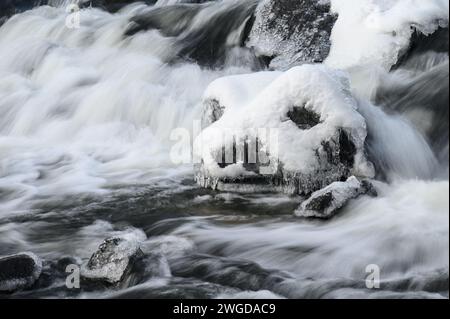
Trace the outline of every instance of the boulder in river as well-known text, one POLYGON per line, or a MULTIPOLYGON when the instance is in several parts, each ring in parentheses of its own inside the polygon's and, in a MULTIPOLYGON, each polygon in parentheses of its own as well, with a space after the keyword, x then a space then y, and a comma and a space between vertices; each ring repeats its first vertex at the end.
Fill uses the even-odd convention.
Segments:
POLYGON ((352 175, 371 178, 375 175, 373 165, 367 160, 364 147, 367 134, 366 121, 358 111, 358 104, 351 94, 348 80, 345 74, 319 65, 303 65, 292 69, 284 73, 276 72, 265 72, 221 78, 210 85, 205 94, 205 108, 202 125, 207 126, 195 140, 194 151, 196 158, 196 180, 203 187, 221 191, 253 192, 258 191, 281 192, 306 196, 335 182, 345 180, 352 175))
POLYGON ((376 191, 371 183, 365 180, 359 181, 356 177, 352 176, 344 182, 336 182, 312 194, 309 199, 302 203, 295 213, 298 217, 311 217, 328 219, 333 216, 352 199, 354 199, 361 195, 366 194, 373 196, 377 195, 376 191))
POLYGON ((4 257, 0 257, 0 292, 13 292, 31 287, 34 284, 41 274, 42 270, 42 260, 32 253, 20 253, 18 254, 4 257))
POLYGON ((100 245, 98 249, 91 257, 87 264, 83 265, 81 272, 82 278, 90 281, 103 282, 109 284, 117 284, 126 278, 130 271, 135 260, 142 257, 143 253, 140 249, 138 241, 120 237, 108 238, 100 245))

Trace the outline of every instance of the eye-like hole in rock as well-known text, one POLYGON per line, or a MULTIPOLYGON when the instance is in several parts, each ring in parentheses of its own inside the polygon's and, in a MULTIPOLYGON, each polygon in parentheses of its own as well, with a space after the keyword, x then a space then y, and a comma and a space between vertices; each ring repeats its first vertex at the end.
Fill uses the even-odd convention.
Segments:
POLYGON ((309 110, 304 107, 300 107, 294 106, 292 110, 289 111, 287 115, 289 119, 293 121, 299 128, 303 130, 307 130, 312 128, 320 123, 320 115, 314 112, 309 110))

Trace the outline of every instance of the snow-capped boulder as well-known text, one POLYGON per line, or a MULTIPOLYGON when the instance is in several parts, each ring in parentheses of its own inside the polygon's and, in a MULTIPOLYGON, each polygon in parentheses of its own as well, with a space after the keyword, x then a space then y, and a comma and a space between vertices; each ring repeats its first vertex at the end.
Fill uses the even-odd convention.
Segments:
POLYGON ((448 27, 449 21, 449 2, 445 0, 413 1, 413 5, 410 0, 388 0, 384 1, 362 0, 331 0, 331 10, 339 16, 332 30, 331 37, 332 46, 325 62, 330 67, 345 69, 361 66, 381 67, 388 70, 397 63, 399 58, 408 50, 412 36, 417 31, 426 35, 432 34, 440 27, 448 27))
POLYGON ((205 93, 206 121, 214 122, 204 129, 196 139, 194 145, 194 153, 198 162, 196 173, 196 180, 201 186, 224 191, 252 191, 256 188, 261 191, 277 191, 293 194, 307 195, 336 181, 346 180, 351 175, 371 177, 375 174, 372 164, 366 160, 364 145, 367 133, 365 120, 358 112, 358 105, 349 90, 349 84, 345 74, 319 65, 304 65, 292 69, 284 73, 276 72, 266 72, 222 78, 212 83, 205 93), (217 112, 211 112, 211 102, 214 101, 217 112))
POLYGON ((333 216, 352 199, 354 199, 361 195, 367 194, 373 196, 377 195, 376 191, 371 183, 367 180, 359 181, 356 177, 352 176, 346 182, 336 182, 312 194, 310 198, 303 202, 295 212, 295 215, 302 217, 329 218, 333 216))
POLYGON ((22 253, 4 257, 0 257, 0 292, 13 292, 31 287, 38 279, 42 271, 42 260, 33 253, 22 253))
POLYGON ((107 239, 100 245, 98 249, 91 257, 87 264, 83 265, 81 269, 81 274, 83 278, 92 281, 105 282, 111 284, 116 284, 122 281, 130 272, 133 262, 144 255, 140 249, 138 240, 134 238, 117 237, 107 239))
POLYGON ((271 66, 277 68, 285 68, 294 64, 300 64, 310 62, 322 62, 328 55, 331 46, 330 39, 330 35, 337 16, 330 12, 330 0, 264 0, 259 5, 256 11, 255 18, 255 22, 250 33, 247 46, 253 48, 258 55, 272 57, 271 66))

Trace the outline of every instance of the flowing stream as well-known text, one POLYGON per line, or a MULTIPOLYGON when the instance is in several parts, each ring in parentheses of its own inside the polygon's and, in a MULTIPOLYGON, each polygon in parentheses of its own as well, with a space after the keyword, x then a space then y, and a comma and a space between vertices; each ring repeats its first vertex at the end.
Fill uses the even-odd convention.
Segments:
POLYGON ((334 219, 327 221, 296 219, 292 213, 300 200, 286 195, 221 193, 199 188, 195 183, 193 165, 175 165, 170 161, 171 132, 178 127, 192 131, 194 121, 201 118, 203 93, 211 82, 222 76, 255 72, 266 68, 263 62, 239 44, 246 32, 245 26, 259 2, 226 0, 194 7, 195 16, 185 11, 180 17, 170 1, 159 1, 154 9, 151 4, 134 3, 113 14, 98 8, 86 8, 80 11, 80 27, 72 29, 65 27, 67 1, 53 2, 13 16, 0 26, 0 256, 28 250, 51 262, 70 255, 85 262, 106 237, 129 232, 145 232, 147 244, 166 248, 170 270, 135 287, 89 291, 65 289, 63 278, 48 287, 18 293, 16 297, 118 297, 297 298, 416 298, 448 298, 449 236, 448 120, 448 54, 434 53, 418 54, 391 72, 361 68, 351 69, 352 88, 369 128, 368 151, 380 175, 375 183, 379 196, 375 198, 363 197, 353 201, 334 219), (165 32, 152 29, 135 33, 129 19, 145 11, 158 10, 165 32), (366 289, 366 266, 379 265, 383 285, 379 289, 366 289), (214 49, 215 64, 208 60, 198 62, 210 45, 214 49), (215 42, 217 30, 224 33, 222 42, 215 42), (279 280, 261 280, 269 276, 279 280))

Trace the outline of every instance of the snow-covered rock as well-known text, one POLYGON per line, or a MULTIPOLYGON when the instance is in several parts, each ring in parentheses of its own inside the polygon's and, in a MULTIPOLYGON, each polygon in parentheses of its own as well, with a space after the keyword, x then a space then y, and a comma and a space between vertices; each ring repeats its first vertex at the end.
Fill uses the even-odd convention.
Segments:
POLYGON ((329 218, 333 216, 352 199, 354 199, 363 194, 368 194, 372 196, 376 196, 376 191, 371 183, 365 180, 359 181, 356 177, 352 176, 346 182, 336 182, 312 194, 310 198, 303 202, 295 212, 295 215, 302 217, 329 218))
POLYGON ((347 179, 351 175, 370 177, 374 175, 373 165, 365 159, 364 144, 367 135, 365 119, 358 113, 358 105, 349 90, 349 84, 345 73, 334 71, 320 65, 304 65, 292 69, 284 73, 276 72, 266 72, 222 78, 212 83, 205 93, 206 123, 212 122, 196 139, 194 145, 194 153, 199 160, 196 177, 198 183, 203 186, 224 191, 255 191, 253 190, 279 191, 291 194, 307 195, 328 185, 333 182, 347 179), (211 112, 211 102, 214 101, 217 112, 211 112))
POLYGON ((332 28, 336 19, 336 15, 330 12, 330 4, 329 0, 264 0, 259 5, 256 11, 255 18, 255 22, 250 33, 247 46, 253 48, 258 55, 273 57, 270 66, 276 68, 285 68, 294 64, 300 64, 310 62, 321 62, 327 57, 330 47, 330 36, 332 28))
POLYGON ((42 271, 42 260, 33 253, 22 253, 13 255, 0 258, 0 292, 12 292, 31 287, 38 279, 42 271))
POLYGON ((381 1, 367 0, 331 0, 331 11, 338 14, 338 18, 332 30, 331 39, 332 44, 329 56, 326 61, 327 65, 337 68, 349 68, 357 66, 374 66, 389 69, 395 64, 402 53, 408 49, 413 30, 417 30, 425 34, 430 34, 437 30, 439 26, 448 26, 449 18, 449 0, 429 0, 425 1, 405 0, 385 0, 381 1))
POLYGON ((140 240, 136 238, 120 237, 108 238, 100 245, 98 249, 91 257, 88 263, 82 266, 81 271, 82 278, 94 281, 105 282, 111 284, 116 284, 125 279, 129 272, 134 260, 144 255, 140 249, 140 240))

